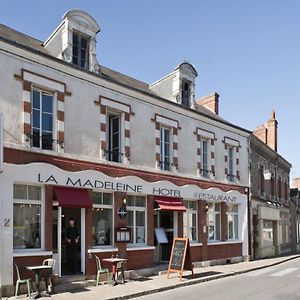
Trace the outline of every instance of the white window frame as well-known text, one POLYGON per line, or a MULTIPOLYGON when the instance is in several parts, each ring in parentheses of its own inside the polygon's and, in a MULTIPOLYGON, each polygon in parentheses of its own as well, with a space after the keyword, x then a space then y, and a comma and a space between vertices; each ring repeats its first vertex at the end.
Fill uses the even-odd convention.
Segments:
POLYGON ((234 182, 236 177, 236 163, 235 146, 229 145, 228 146, 228 161, 227 165, 228 169, 228 179, 229 181, 234 182), (232 158, 230 158, 230 153, 232 150, 232 158), (232 169, 231 166, 231 161, 232 163, 232 169))
MULTIPOLYGON (((98 193, 102 194, 102 204, 103 202, 103 194, 111 194, 112 196, 112 205, 100 204, 94 204, 93 202, 93 206, 92 210, 94 211, 94 209, 111 209, 112 211, 112 229, 111 227, 112 233, 112 244, 108 245, 93 245, 93 249, 102 249, 113 248, 115 243, 115 232, 114 228, 115 223, 114 216, 115 211, 114 208, 114 193, 98 191, 99 190, 93 190, 92 193, 98 193)), ((94 227, 94 224, 93 225, 94 227)))
MULTIPOLYGON (((134 197, 134 201, 135 203, 135 198, 136 196, 140 197, 144 197, 145 202, 145 206, 144 207, 138 206, 129 206, 128 204, 127 208, 126 206, 127 212, 132 211, 133 213, 132 237, 131 238, 133 242, 128 244, 129 247, 142 247, 147 245, 147 205, 147 199, 146 195, 129 195, 127 196, 134 197), (136 243, 136 213, 137 211, 141 212, 145 212, 145 243, 136 243)), ((127 226, 130 227, 132 226, 127 226)))
POLYGON ((123 131, 124 125, 123 118, 123 113, 119 111, 109 110, 108 109, 106 117, 107 123, 106 121, 107 126, 106 133, 106 138, 107 144, 106 151, 107 149, 106 158, 107 160, 116 163, 123 163, 124 161, 124 156, 123 158, 124 151, 123 147, 124 141, 124 129, 123 131), (112 118, 119 118, 119 161, 114 161, 110 159, 112 154, 113 149, 112 148, 112 137, 113 133, 111 132, 110 131, 112 120, 112 118))
POLYGON ((160 169, 164 171, 171 171, 172 169, 173 158, 172 156, 173 150, 172 145, 173 147, 172 138, 172 128, 165 126, 161 126, 160 129, 160 169), (169 132, 169 151, 168 155, 166 155, 166 148, 165 145, 168 144, 168 143, 165 142, 165 132, 167 131, 169 132), (164 159, 165 155, 166 156, 169 158, 169 165, 167 169, 166 167, 166 163, 164 159))
MULTIPOLYGON (((46 250, 45 249, 45 197, 44 186, 35 184, 30 184, 22 182, 14 182, 13 186, 18 185, 22 185, 40 187, 41 189, 41 200, 19 199, 15 199, 13 196, 13 210, 14 208, 14 204, 36 205, 40 205, 40 210, 41 214, 40 219, 40 229, 41 227, 40 236, 40 241, 41 247, 39 248, 27 248, 29 249, 23 248, 25 249, 17 248, 13 248, 13 252, 16 253, 27 253, 46 250)), ((27 199, 28 197, 28 188, 27 190, 27 199)))
POLYGON ((213 204, 214 206, 214 211, 207 210, 207 234, 208 242, 217 242, 221 241, 222 237, 221 238, 222 230, 221 232, 222 227, 221 212, 221 203, 217 202, 215 203, 211 203, 211 202, 207 204, 213 204), (208 229, 209 231, 209 215, 212 215, 214 218, 214 239, 210 239, 209 236, 208 229), (216 223, 217 215, 219 215, 220 220, 219 229, 220 235, 220 239, 216 239, 216 223), (220 210, 218 211, 215 210, 215 205, 218 204, 219 204, 220 208, 220 210))
POLYGON ((211 170, 211 146, 210 139, 205 137, 201 137, 200 140, 200 151, 201 149, 200 162, 201 166, 200 175, 205 178, 210 178, 211 170), (203 145, 205 141, 207 143, 206 160, 207 160, 206 165, 206 169, 204 169, 204 149, 203 145), (205 177, 205 171, 207 175, 205 177))
POLYGON ((72 64, 83 69, 88 70, 90 65, 90 57, 89 53, 90 45, 90 38, 89 36, 75 30, 73 30, 72 33, 72 64), (86 54, 86 64, 83 68, 81 65, 81 38, 86 39, 87 43, 86 54), (74 57, 73 50, 74 45, 73 41, 73 37, 75 34, 78 38, 78 46, 77 44, 78 50, 78 54, 77 59, 78 57, 78 62, 76 65, 73 61, 73 55, 74 57))
MULTIPOLYGON (((57 133, 57 108, 56 99, 57 97, 55 92, 52 92, 45 89, 43 89, 37 86, 33 86, 31 90, 31 111, 30 115, 31 129, 32 140, 31 143, 33 148, 42 150, 47 151, 57 151, 58 149, 58 144, 56 139, 57 133), (42 94, 49 95, 47 96, 52 96, 52 149, 43 149, 42 146, 42 98, 42 94), (33 95, 34 91, 36 91, 40 93, 40 111, 39 109, 40 117, 39 115, 40 119, 39 138, 40 143, 39 147, 33 146, 33 109, 34 111, 33 104, 33 95)), ((46 113, 49 114, 51 113, 46 113)))
POLYGON ((196 200, 184 200, 184 203, 186 208, 186 212, 183 213, 183 218, 185 219, 186 217, 186 227, 183 220, 183 233, 185 238, 187 238, 186 234, 185 233, 185 228, 187 233, 188 231, 188 229, 191 228, 195 228, 196 230, 196 239, 194 240, 189 239, 191 243, 197 243, 198 241, 198 201, 196 200), (195 227, 190 224, 190 220, 189 215, 195 215, 196 217, 196 223, 195 227), (189 208, 189 203, 191 202, 195 202, 196 204, 196 208, 197 209, 193 210, 189 208))
POLYGON ((236 204, 232 204, 233 207, 237 207, 237 211, 235 212, 236 211, 228 212, 227 210, 228 206, 227 204, 226 211, 226 217, 227 235, 227 240, 239 240, 239 206, 236 204), (231 238, 229 238, 229 222, 228 217, 229 215, 232 216, 233 224, 233 237, 231 238), (235 225, 236 220, 235 216, 237 216, 238 227, 237 228, 237 232, 235 232, 235 225))

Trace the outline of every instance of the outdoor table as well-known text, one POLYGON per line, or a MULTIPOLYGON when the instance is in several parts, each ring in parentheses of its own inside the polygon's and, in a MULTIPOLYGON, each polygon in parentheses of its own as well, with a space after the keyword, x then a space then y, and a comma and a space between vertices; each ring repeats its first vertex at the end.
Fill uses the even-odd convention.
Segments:
POLYGON ((103 262, 106 262, 111 264, 112 266, 112 284, 116 284, 117 280, 116 281, 117 265, 119 263, 128 261, 126 260, 128 259, 118 258, 105 258, 107 259, 102 259, 103 262))
MULTIPOLYGON (((52 266, 46 265, 39 265, 35 266, 27 266, 26 269, 31 271, 35 272, 36 289, 36 293, 33 297, 33 299, 36 299, 42 297, 40 289, 40 275, 41 271, 45 270, 50 271, 48 270, 52 270, 52 266)), ((46 290, 48 285, 48 284, 46 281, 46 290)))

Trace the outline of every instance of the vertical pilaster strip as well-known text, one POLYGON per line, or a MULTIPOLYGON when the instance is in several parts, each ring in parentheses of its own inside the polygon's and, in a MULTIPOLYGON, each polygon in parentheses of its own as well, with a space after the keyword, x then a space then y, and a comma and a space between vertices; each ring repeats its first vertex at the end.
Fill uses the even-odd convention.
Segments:
POLYGON ((63 153, 64 151, 64 115, 65 109, 64 107, 65 93, 59 92, 57 92, 57 138, 56 136, 57 142, 57 151, 63 153))
POLYGON ((107 121, 106 110, 106 106, 100 104, 100 159, 105 159, 106 157, 106 151, 107 147, 106 142, 106 131, 107 121))
POLYGON ((125 112, 125 120, 124 124, 125 128, 125 153, 124 162, 125 164, 129 164, 130 162, 130 113, 125 112))
POLYGON ((197 175, 200 176, 201 174, 201 137, 197 132, 197 151, 196 149, 197 153, 196 152, 197 156, 197 166, 196 164, 197 175))
POLYGON ((173 130, 173 167, 174 171, 177 171, 178 169, 178 129, 174 127, 173 130))
POLYGON ((215 141, 213 137, 211 140, 211 173, 214 178, 215 175, 215 141))
POLYGON ((240 163, 239 158, 239 148, 237 145, 236 150, 236 176, 237 180, 240 180, 240 165, 239 161, 240 163))
POLYGON ((159 169, 160 167, 160 124, 159 122, 155 122, 155 152, 156 168, 159 169))
POLYGON ((23 126, 22 139, 24 144, 30 147, 31 143, 31 137, 30 137, 32 133, 31 120, 31 93, 32 83, 27 81, 23 81, 23 126))
POLYGON ((224 160, 225 164, 225 175, 227 179, 228 173, 228 150, 227 152, 228 148, 228 146, 225 142, 224 146, 225 152, 224 160))

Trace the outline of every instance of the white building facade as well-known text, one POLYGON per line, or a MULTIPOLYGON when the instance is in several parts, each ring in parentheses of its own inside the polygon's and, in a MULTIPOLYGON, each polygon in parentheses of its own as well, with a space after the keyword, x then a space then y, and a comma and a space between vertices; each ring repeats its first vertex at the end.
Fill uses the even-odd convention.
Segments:
POLYGON ((0 112, 4 115, 3 136, 4 156, 3 171, 0 175, 1 195, 1 244, 0 269, 2 291, 7 294, 11 292, 14 282, 13 262, 21 266, 41 263, 44 258, 54 257, 56 261, 56 272, 59 276, 66 275, 65 233, 68 217, 75 217, 80 233, 79 257, 80 271, 87 276, 93 276, 96 271, 94 254, 103 259, 120 252, 128 258, 128 269, 148 269, 168 260, 173 237, 189 237, 191 242, 193 262, 240 260, 248 258, 248 232, 249 132, 218 117, 216 93, 201 101, 195 101, 195 79, 198 73, 189 63, 183 62, 170 74, 153 84, 149 85, 99 65, 96 56, 96 34, 101 30, 95 20, 85 12, 73 10, 65 14, 62 22, 45 43, 1 25, 0 30, 0 112), (159 243, 162 230, 167 238, 167 243, 159 243))

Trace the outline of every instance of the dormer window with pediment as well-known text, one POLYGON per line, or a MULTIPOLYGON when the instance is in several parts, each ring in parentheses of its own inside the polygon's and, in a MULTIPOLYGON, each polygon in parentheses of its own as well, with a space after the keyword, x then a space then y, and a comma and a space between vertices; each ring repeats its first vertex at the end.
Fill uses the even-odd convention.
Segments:
POLYGON ((63 21, 54 32, 47 40, 44 44, 44 47, 53 55, 83 69, 98 73, 100 72, 100 66, 96 58, 96 36, 99 31, 100 33, 100 28, 96 21, 91 16, 85 12, 80 10, 69 10, 63 17, 63 21))

